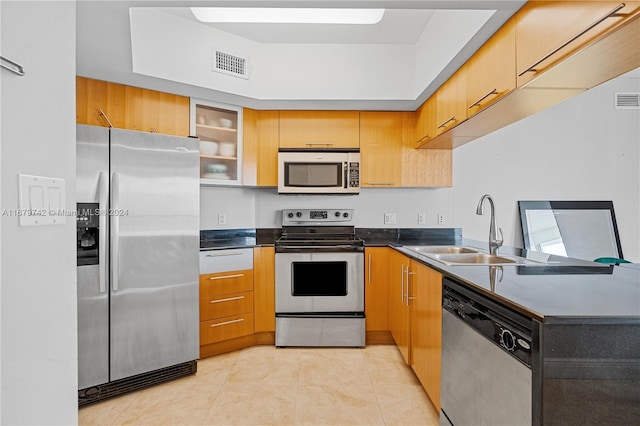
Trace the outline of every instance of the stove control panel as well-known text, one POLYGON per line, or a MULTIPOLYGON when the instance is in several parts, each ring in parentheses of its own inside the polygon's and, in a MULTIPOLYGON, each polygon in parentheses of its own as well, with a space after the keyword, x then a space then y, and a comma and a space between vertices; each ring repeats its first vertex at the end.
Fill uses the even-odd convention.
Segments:
POLYGON ((282 222, 283 226, 306 226, 317 225, 336 226, 355 226, 354 209, 282 209, 282 222))

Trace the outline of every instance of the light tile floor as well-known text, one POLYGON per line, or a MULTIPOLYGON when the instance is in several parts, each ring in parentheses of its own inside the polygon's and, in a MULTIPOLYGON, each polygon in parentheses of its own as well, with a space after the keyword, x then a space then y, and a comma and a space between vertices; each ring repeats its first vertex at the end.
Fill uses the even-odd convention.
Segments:
POLYGON ((340 348, 276 348, 272 346, 258 346, 198 361, 198 371, 195 375, 81 408, 79 414, 79 425, 403 425, 438 425, 438 415, 410 368, 406 365, 396 347, 391 345, 375 345, 362 349, 340 348))

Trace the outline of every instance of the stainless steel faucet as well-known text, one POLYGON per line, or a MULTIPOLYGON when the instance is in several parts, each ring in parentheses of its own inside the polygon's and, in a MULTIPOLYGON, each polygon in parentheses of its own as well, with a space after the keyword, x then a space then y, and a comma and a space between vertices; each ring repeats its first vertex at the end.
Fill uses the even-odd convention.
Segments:
POLYGON ((491 212, 490 224, 489 237, 489 248, 490 254, 495 255, 498 249, 503 243, 503 236, 502 229, 498 228, 500 235, 500 240, 498 237, 496 230, 495 210, 493 198, 488 194, 486 194, 481 197, 476 210, 477 215, 484 215, 484 207, 483 209, 485 198, 489 201, 491 212))

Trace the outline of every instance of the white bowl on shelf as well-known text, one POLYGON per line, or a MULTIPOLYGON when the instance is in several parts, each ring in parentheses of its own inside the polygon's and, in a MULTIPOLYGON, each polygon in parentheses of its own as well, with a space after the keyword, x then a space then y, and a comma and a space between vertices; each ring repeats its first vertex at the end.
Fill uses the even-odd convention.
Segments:
POLYGON ((200 141, 200 154, 203 155, 215 156, 218 155, 219 149, 220 147, 218 142, 208 141, 200 141))
POLYGON ((233 123, 232 124, 232 120, 224 118, 220 118, 219 123, 220 121, 220 126, 224 128, 231 128, 233 123))
POLYGON ((235 143, 227 142, 221 142, 220 144, 219 151, 219 155, 225 157, 235 157, 236 153, 236 145, 235 143))

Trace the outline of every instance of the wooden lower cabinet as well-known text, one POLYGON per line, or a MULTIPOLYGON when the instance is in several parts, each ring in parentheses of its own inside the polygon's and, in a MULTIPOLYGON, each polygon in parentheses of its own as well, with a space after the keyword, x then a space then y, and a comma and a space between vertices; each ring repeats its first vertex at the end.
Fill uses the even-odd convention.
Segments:
POLYGON ((253 323, 253 313, 247 313, 245 314, 234 315, 207 321, 201 321, 200 326, 200 342, 201 346, 228 340, 235 338, 252 334, 254 330, 253 323))
POLYGON ((408 270, 410 263, 410 258, 392 249, 388 259, 389 265, 389 326, 393 338, 406 363, 410 364, 411 353, 410 352, 410 306, 408 298, 407 279, 408 270))
POLYGON ((275 340, 275 252, 273 246, 253 248, 253 269, 220 272, 200 275, 200 358, 203 358, 260 344, 273 344, 275 340))
POLYGON ((411 310, 411 366, 433 404, 438 411, 440 410, 440 388, 442 325, 442 275, 434 270, 418 262, 412 260, 410 264, 411 310))
POLYGON ((365 250, 365 305, 366 327, 366 344, 394 344, 393 340, 389 331, 389 268, 388 257, 392 249, 385 247, 367 247, 365 250))
POLYGON ((255 333, 266 332, 275 333, 275 247, 270 247, 258 247, 254 249, 254 299, 255 333))
POLYGON ((442 322, 442 275, 434 270, 390 248, 388 259, 390 276, 389 313, 389 324, 393 338, 406 363, 410 365, 436 409, 440 409, 441 334, 442 322))

